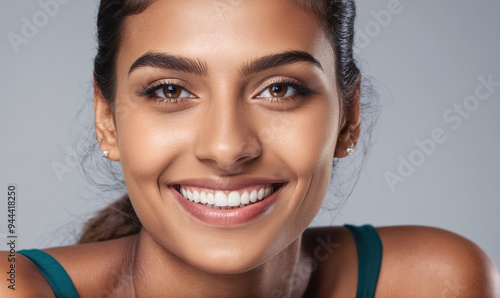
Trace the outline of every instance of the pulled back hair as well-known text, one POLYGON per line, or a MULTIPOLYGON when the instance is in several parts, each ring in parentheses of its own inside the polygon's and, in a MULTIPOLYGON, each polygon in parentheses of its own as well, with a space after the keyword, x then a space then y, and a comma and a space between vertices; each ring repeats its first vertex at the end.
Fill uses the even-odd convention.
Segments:
MULTIPOLYGON (((292 0, 296 5, 308 12, 314 14, 323 28, 328 34, 335 58, 337 86, 344 110, 348 110, 355 105, 353 101, 359 99, 359 85, 361 81, 361 74, 355 62, 353 55, 355 8, 354 0, 292 0)), ((115 99, 116 85, 116 59, 122 38, 124 22, 127 16, 142 13, 153 1, 151 0, 101 0, 98 13, 97 24, 97 39, 98 45, 97 54, 94 61, 94 69, 95 87, 100 89, 102 96, 113 105, 115 99)), ((134 210, 129 197, 125 195, 99 212, 86 223, 78 243, 87 243, 114 239, 139 233, 142 226, 134 210)))

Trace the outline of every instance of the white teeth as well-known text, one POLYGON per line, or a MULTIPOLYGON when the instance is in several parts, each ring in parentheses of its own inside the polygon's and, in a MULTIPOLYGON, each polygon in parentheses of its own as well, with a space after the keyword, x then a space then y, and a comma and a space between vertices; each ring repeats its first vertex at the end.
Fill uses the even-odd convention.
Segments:
POLYGON ((227 196, 222 192, 218 191, 215 195, 215 205, 218 206, 222 207, 223 206, 227 206, 228 204, 227 196))
POLYGON ((264 197, 266 197, 270 195, 272 190, 271 188, 266 188, 264 192, 264 197))
POLYGON ((194 191, 193 194, 193 199, 195 203, 196 201, 196 203, 200 202, 200 194, 196 191, 194 191))
POLYGON ((237 191, 233 191, 228 195, 227 199, 228 203, 228 206, 239 206, 240 204, 240 196, 238 192, 237 191))
POLYGON ((255 203, 257 200, 257 191, 255 190, 253 190, 250 194, 249 198, 250 202, 255 203))
POLYGON ((243 204, 248 204, 249 202, 249 194, 246 190, 241 197, 240 199, 240 203, 243 204))
POLYGON ((209 191, 211 190, 204 191, 196 190, 189 187, 186 189, 181 186, 180 189, 180 193, 187 199, 193 202, 202 204, 212 208, 225 210, 244 207, 268 197, 272 192, 272 187, 256 189, 252 190, 251 192, 245 191, 240 196, 240 192, 236 191, 226 192, 228 191, 209 191))
POLYGON ((208 203, 207 196, 205 192, 201 191, 200 196, 200 201, 203 205, 204 204, 208 203))
POLYGON ((212 193, 208 193, 207 196, 207 203, 210 205, 214 205, 215 201, 215 199, 212 193))
POLYGON ((258 191, 257 196, 258 201, 262 200, 264 196, 264 189, 262 188, 258 191))

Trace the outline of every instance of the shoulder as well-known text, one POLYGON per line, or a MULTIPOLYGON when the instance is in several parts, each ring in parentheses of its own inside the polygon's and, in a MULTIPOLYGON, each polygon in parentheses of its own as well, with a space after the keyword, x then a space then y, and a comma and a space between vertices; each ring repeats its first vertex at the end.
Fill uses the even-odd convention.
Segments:
POLYGON ((397 285, 401 285, 400 289, 406 294, 425 295, 438 295, 442 297, 469 296, 492 297, 500 295, 500 279, 498 270, 492 261, 481 248, 471 241, 455 233, 438 228, 418 226, 377 227, 384 248, 382 265, 379 279, 380 291, 385 289, 389 291, 397 285))
MULTIPOLYGON (((108 294, 103 292, 103 289, 113 291, 112 287, 118 287, 122 277, 123 272, 122 267, 131 263, 127 261, 127 252, 129 251, 135 236, 131 236, 108 241, 42 249, 42 250, 50 255, 57 260, 69 275, 79 294, 86 296, 102 296, 108 294)), ((9 289, 10 281, 2 278, 0 282, 0 296, 16 294, 22 297, 55 297, 52 289, 45 277, 31 261, 23 255, 16 253, 15 257, 16 279, 16 288, 15 292, 9 289)), ((9 261, 9 252, 2 251, 0 254, 0 268, 3 272, 4 268, 9 269, 12 262, 9 261)))
POLYGON ((6 278, 0 278, 0 296, 3 297, 54 297, 53 291, 45 278, 31 261, 21 254, 13 254, 7 251, 0 251, 0 270, 5 273, 6 278))
MULTIPOLYGON (((471 296, 492 297, 500 295, 500 278, 497 267, 486 254, 473 242, 452 232, 436 228, 419 226, 376 227, 383 245, 383 255, 376 295, 383 296, 429 296, 452 297, 471 296)), ((357 281, 357 256, 356 247, 349 231, 343 227, 330 227, 309 229, 304 234, 305 247, 309 247, 308 252, 314 256, 314 246, 318 247, 318 239, 330 240, 336 244, 336 250, 327 261, 319 263, 317 278, 325 281, 323 287, 329 287, 325 292, 332 293, 355 293, 357 281), (340 281, 351 285, 333 288, 333 282, 338 285, 340 281)), ((333 250, 334 244, 330 244, 333 250)))
POLYGON ((131 263, 134 244, 137 235, 130 236, 106 241, 82 244, 70 246, 49 248, 44 250, 58 261, 64 268, 72 280, 79 294, 85 296, 108 296, 116 291, 120 286, 128 267, 131 263))

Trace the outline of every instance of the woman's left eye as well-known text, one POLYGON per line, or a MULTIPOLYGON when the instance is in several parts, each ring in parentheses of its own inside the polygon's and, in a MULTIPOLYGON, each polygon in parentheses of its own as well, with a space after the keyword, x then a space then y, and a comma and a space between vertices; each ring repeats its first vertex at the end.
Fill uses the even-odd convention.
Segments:
POLYGON ((286 84, 274 84, 270 86, 257 96, 259 98, 272 98, 289 97, 297 94, 298 92, 297 88, 294 87, 286 84))
POLYGON ((189 97, 194 97, 194 96, 183 88, 179 86, 172 84, 168 84, 160 86, 154 92, 159 98, 172 99, 184 98, 189 97))

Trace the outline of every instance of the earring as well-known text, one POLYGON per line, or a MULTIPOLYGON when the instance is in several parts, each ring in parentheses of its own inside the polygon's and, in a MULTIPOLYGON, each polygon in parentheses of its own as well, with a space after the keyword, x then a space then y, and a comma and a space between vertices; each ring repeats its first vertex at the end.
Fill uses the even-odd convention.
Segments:
POLYGON ((354 150, 353 145, 349 145, 348 147, 347 145, 346 152, 348 156, 352 154, 354 150))
POLYGON ((107 151, 102 151, 102 155, 105 159, 106 158, 109 156, 109 152, 107 151))

